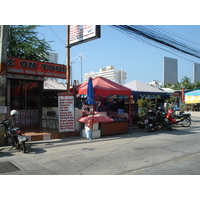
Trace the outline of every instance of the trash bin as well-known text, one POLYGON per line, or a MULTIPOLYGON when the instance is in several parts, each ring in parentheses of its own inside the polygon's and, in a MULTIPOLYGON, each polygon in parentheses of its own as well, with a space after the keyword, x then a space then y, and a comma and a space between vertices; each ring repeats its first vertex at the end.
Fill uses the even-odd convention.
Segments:
POLYGON ((4 125, 0 123, 0 146, 4 146, 5 144, 5 138, 4 133, 5 135, 5 129, 4 125))

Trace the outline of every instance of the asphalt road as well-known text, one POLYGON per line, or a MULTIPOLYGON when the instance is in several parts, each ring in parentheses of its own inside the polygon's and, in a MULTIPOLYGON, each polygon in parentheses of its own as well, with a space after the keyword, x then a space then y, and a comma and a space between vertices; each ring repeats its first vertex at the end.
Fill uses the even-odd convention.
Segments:
POLYGON ((13 175, 17 174, 32 175, 200 175, 200 122, 192 122, 191 126, 187 128, 183 127, 173 127, 173 131, 165 130, 159 130, 155 132, 149 133, 145 130, 139 129, 131 129, 128 134, 124 134, 113 136, 109 136, 97 139, 94 139, 91 143, 87 139, 79 138, 69 138, 43 141, 27 142, 27 148, 29 152, 24 154, 14 149, 10 151, 8 146, 0 147, 0 169, 6 166, 1 165, 9 161, 10 165, 14 165, 14 169, 10 166, 8 166, 7 170, 0 171, 0 175, 13 175))

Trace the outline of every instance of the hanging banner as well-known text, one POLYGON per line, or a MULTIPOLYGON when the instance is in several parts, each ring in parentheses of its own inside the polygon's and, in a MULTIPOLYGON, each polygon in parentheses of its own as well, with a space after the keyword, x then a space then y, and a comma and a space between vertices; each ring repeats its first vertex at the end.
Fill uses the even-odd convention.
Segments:
POLYGON ((18 58, 8 58, 7 67, 8 65, 8 73, 12 73, 17 74, 39 76, 57 78, 61 78, 65 79, 66 77, 66 66, 53 63, 49 63, 36 61, 27 60, 18 58))
POLYGON ((197 96, 193 95, 185 95, 185 101, 186 105, 188 102, 188 104, 193 103, 200 103, 200 95, 197 96))
POLYGON ((59 121, 59 132, 74 131, 74 98, 73 94, 65 93, 58 93, 58 103, 59 121))
POLYGON ((100 38, 100 25, 70 25, 70 36, 69 40, 70 46, 78 45, 78 44, 92 40, 99 38, 100 38))

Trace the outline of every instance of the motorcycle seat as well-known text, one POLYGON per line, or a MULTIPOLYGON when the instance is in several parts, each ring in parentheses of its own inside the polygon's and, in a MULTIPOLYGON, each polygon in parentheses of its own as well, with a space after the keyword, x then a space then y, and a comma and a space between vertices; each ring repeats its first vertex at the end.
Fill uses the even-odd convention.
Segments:
POLYGON ((189 114, 179 114, 175 116, 179 118, 184 117, 190 117, 192 115, 188 113, 189 114))
POLYGON ((17 131, 22 130, 18 127, 15 127, 10 130, 11 134, 17 134, 17 131))

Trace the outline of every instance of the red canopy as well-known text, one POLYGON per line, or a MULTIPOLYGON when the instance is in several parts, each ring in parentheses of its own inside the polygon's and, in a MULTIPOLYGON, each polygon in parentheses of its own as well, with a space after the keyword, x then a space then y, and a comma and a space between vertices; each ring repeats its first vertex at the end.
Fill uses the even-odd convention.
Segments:
MULTIPOLYGON (((131 90, 128 88, 116 83, 105 78, 100 76, 101 77, 98 77, 94 78, 92 83, 93 83, 95 98, 96 98, 100 95, 104 96, 115 95, 126 95, 130 97, 131 93, 131 90)), ((88 81, 76 86, 77 95, 78 94, 87 94, 87 89, 88 81)))

